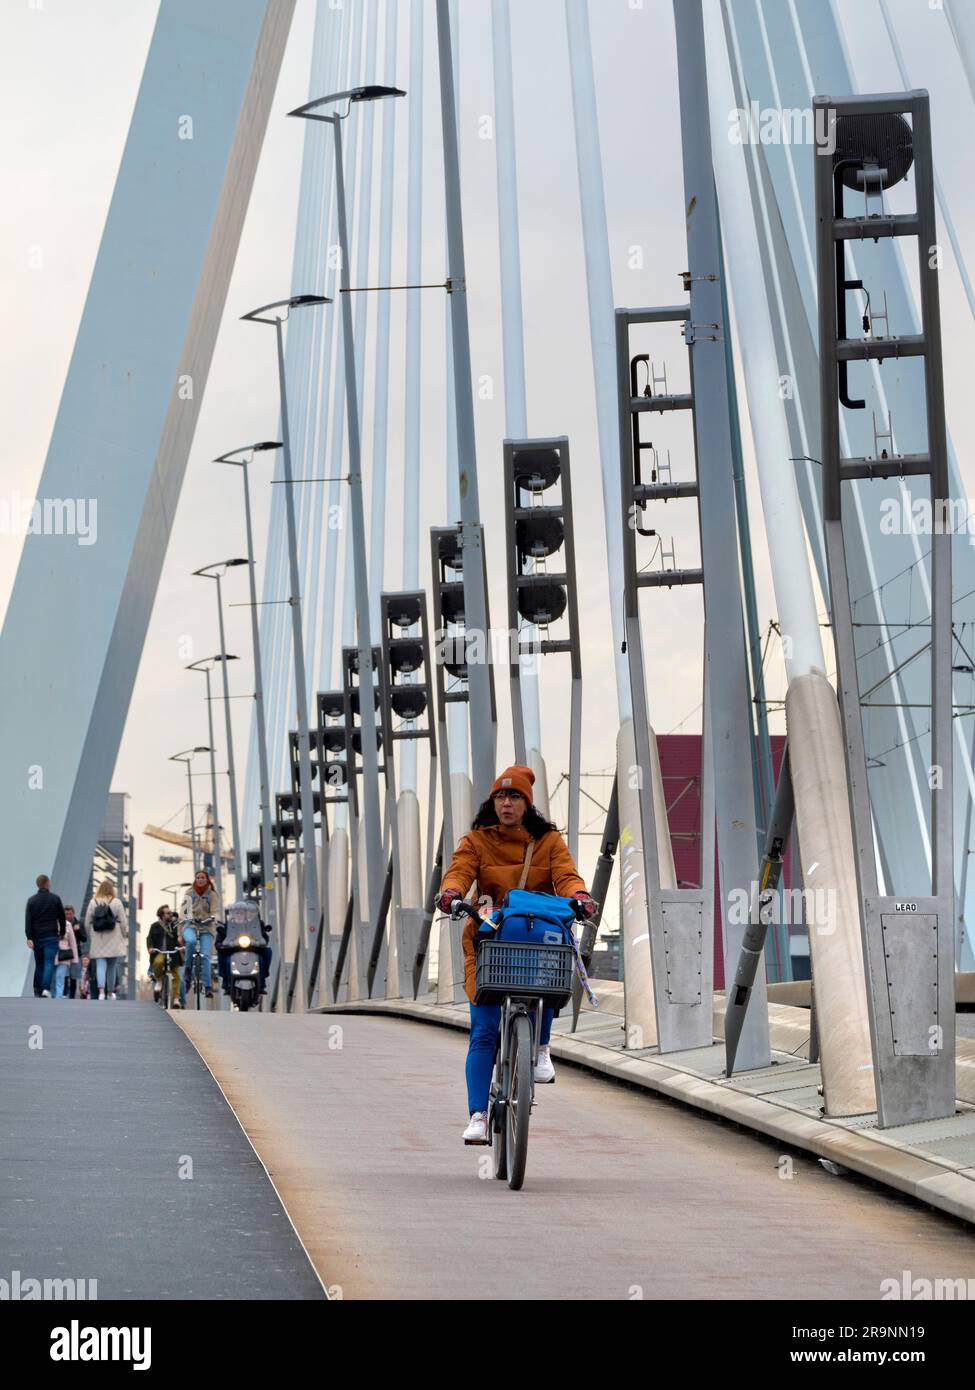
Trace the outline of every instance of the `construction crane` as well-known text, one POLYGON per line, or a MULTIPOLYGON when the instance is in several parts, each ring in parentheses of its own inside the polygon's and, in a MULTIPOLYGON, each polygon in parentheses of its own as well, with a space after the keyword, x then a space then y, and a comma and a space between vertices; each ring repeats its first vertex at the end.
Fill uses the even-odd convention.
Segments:
MULTIPOLYGON (((187 833, 174 831, 147 823, 142 833, 151 838, 189 850, 191 859, 194 846, 193 838, 187 833)), ((201 853, 213 855, 213 840, 212 807, 208 804, 205 809, 204 822, 197 834, 196 841, 197 848, 201 853)), ((229 864, 234 862, 233 848, 223 847, 221 851, 221 862, 229 864)), ((166 858, 166 862, 183 862, 183 856, 166 858)))

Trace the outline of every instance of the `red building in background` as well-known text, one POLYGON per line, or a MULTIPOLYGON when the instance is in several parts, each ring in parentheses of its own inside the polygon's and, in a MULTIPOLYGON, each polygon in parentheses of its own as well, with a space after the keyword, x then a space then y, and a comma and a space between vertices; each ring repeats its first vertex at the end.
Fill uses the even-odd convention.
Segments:
MULTIPOLYGON (((698 886, 700 882, 701 814, 701 734, 663 735, 657 738, 678 886, 698 886)), ((717 879, 717 857, 715 853, 715 916, 714 989, 724 989, 724 971, 720 898, 717 879)), ((783 734, 771 737, 774 772, 777 779, 785 742, 783 734)), ((791 854, 787 854, 782 883, 787 889, 792 883, 791 854)), ((770 963, 776 948, 774 934, 770 932, 766 947, 770 963)), ((800 955, 796 975, 802 972, 800 955)), ((780 970, 777 978, 789 978, 780 970)), ((804 934, 800 929, 799 936, 804 940, 804 934)))

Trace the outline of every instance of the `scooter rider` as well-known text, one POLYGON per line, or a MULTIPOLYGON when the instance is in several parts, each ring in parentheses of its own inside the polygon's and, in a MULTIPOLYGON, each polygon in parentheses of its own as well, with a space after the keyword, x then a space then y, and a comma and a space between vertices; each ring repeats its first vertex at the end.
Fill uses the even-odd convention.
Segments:
POLYGON ((224 992, 231 994, 230 969, 236 930, 231 930, 231 941, 229 946, 225 946, 229 928, 238 928, 237 916, 248 932, 259 928, 261 935, 261 945, 251 941, 247 948, 259 957, 261 994, 266 993, 266 983, 271 965, 272 951, 267 938, 272 928, 261 920, 257 904, 252 897, 231 904, 227 910, 227 920, 218 925, 216 935, 219 971, 224 992))

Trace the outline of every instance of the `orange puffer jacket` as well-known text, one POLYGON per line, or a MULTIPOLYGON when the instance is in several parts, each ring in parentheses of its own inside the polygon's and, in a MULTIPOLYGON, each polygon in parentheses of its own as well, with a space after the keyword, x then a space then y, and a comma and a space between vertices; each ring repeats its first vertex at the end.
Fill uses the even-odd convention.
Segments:
MULTIPOLYGON (((455 889, 466 896, 475 880, 478 888, 478 904, 492 910, 500 904, 505 894, 519 884, 530 834, 524 827, 507 828, 499 825, 472 830, 462 837, 442 881, 439 894, 455 889)), ((553 893, 565 897, 587 889, 558 830, 550 830, 536 841, 525 888, 530 891, 553 893)), ((474 922, 467 917, 463 933, 464 973, 465 994, 473 1002, 475 973, 474 922)))

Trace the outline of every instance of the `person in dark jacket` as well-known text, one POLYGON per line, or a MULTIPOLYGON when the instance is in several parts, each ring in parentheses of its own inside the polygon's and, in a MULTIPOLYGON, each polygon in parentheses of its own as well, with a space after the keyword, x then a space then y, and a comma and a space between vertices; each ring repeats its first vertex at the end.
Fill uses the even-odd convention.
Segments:
POLYGON ((163 952, 178 952, 178 929, 174 911, 165 903, 158 910, 156 919, 148 929, 147 946, 150 956, 150 969, 154 983, 154 998, 157 1003, 161 1000, 163 974, 168 970, 170 976, 170 1007, 175 1008, 182 1007, 179 999, 181 979, 179 954, 166 956, 163 952))
POLYGON ((29 898, 26 905, 25 928, 28 949, 33 949, 35 964, 33 987, 35 997, 50 998, 60 935, 66 927, 66 919, 62 899, 51 891, 49 876, 42 874, 36 877, 37 892, 29 898))

